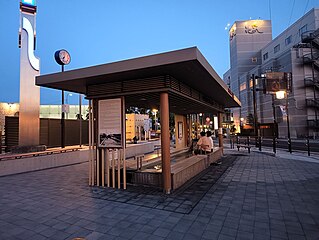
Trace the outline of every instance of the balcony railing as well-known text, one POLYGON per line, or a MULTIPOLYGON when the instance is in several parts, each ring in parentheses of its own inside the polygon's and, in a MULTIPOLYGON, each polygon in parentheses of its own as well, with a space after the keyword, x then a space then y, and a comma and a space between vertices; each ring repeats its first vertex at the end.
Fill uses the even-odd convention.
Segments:
POLYGON ((308 127, 310 128, 319 129, 319 120, 307 120, 308 127))
POLYGON ((313 52, 315 53, 310 54, 312 53, 307 54, 303 56, 303 61, 305 64, 312 63, 318 60, 319 58, 319 53, 317 52, 313 52))
POLYGON ((313 78, 309 76, 310 77, 305 77, 304 82, 305 86, 308 87, 315 87, 319 88, 319 77, 317 77, 313 78))
POLYGON ((306 106, 308 107, 312 107, 319 108, 319 100, 315 99, 306 99, 306 106))
POLYGON ((319 37, 319 29, 316 30, 310 31, 309 31, 302 33, 301 38, 302 42, 305 43, 309 43, 315 39, 315 38, 319 37))

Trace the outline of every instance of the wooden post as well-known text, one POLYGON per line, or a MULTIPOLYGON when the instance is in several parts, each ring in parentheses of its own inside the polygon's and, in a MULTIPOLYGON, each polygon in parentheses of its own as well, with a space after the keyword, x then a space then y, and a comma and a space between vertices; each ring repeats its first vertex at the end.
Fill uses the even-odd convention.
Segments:
POLYGON ((100 156, 99 152, 100 154, 100 149, 97 149, 96 164, 96 178, 97 186, 100 186, 100 156))
POLYGON ((170 152, 170 145, 169 118, 169 102, 168 93, 163 91, 160 95, 160 110, 161 132, 161 151, 162 165, 163 189, 166 194, 170 194, 171 190, 171 173, 170 152))
POLYGON ((222 123, 222 114, 220 111, 218 114, 218 130, 219 146, 221 148, 223 148, 223 138, 222 123))
POLYGON ((120 149, 118 149, 117 152, 118 152, 117 165, 117 169, 118 185, 118 189, 120 189, 120 177, 121 167, 122 153, 120 149))
POLYGON ((123 189, 126 189, 126 159, 125 152, 125 148, 121 151, 123 151, 123 189))
POLYGON ((101 167, 102 169, 101 168, 102 172, 101 170, 102 174, 102 184, 103 188, 105 185, 105 149, 104 147, 101 151, 101 159, 102 163, 101 167))
POLYGON ((112 149, 112 161, 111 159, 112 163, 112 187, 115 188, 115 149, 112 149))
POLYGON ((110 171, 109 156, 109 150, 110 149, 106 148, 106 154, 105 152, 106 158, 106 165, 107 181, 107 187, 110 187, 110 171))

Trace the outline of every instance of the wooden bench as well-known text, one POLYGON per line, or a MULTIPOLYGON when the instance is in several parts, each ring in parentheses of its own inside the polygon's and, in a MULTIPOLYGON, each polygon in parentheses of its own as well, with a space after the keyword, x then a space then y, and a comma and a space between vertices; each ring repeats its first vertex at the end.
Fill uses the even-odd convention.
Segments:
POLYGON ((161 149, 161 145, 154 145, 154 151, 156 151, 158 156, 159 156, 159 152, 161 149))
POLYGON ((251 146, 249 145, 238 144, 237 147, 239 152, 240 147, 241 148, 247 148, 248 149, 248 153, 250 153, 251 146))

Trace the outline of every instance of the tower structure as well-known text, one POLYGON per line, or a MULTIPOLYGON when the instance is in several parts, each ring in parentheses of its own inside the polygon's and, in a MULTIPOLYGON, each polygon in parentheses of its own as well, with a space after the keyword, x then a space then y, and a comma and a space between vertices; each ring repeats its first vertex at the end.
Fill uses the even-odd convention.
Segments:
MULTIPOLYGON (((260 50, 269 43, 272 39, 272 29, 270 20, 247 20, 245 21, 236 21, 232 26, 229 31, 230 51, 230 69, 224 75, 224 80, 229 86, 231 90, 234 94, 240 98, 240 88, 245 88, 246 81, 241 83, 240 76, 246 73, 252 69, 257 66, 262 62, 260 50)), ((239 129, 240 121, 241 116, 240 109, 234 109, 233 111, 234 123, 237 129, 239 129)), ((242 105, 245 106, 245 103, 242 102, 242 105)))
POLYGON ((20 61, 20 99, 19 122, 19 145, 22 146, 39 145, 39 117, 40 95, 40 91, 39 87, 35 85, 35 77, 39 75, 40 67, 40 60, 33 54, 36 47, 36 13, 37 9, 35 0, 21 0, 20 5, 20 24, 19 35, 20 61))

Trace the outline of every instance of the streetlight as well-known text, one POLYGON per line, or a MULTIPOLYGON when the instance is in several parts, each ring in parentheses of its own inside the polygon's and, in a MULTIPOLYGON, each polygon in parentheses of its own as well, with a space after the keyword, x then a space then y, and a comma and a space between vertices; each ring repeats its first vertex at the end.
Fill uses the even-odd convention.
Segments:
POLYGON ((288 92, 284 91, 277 91, 276 94, 276 98, 281 100, 285 98, 286 100, 286 104, 285 108, 286 112, 287 125, 288 137, 288 149, 291 154, 292 152, 291 142, 290 129, 289 117, 288 106, 288 92))
POLYGON ((72 97, 72 93, 67 93, 66 98, 66 103, 65 107, 66 119, 68 119, 69 109, 70 111, 69 107, 69 103, 68 100, 69 96, 72 97))
POLYGON ((68 104, 68 98, 69 96, 72 97, 72 93, 67 93, 66 98, 66 104, 68 104))

